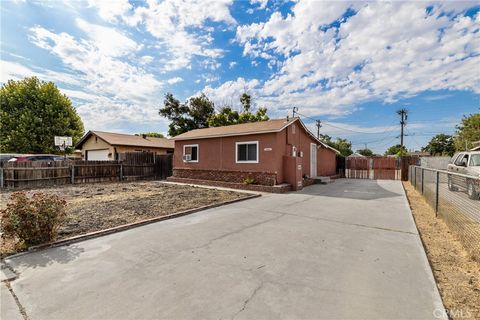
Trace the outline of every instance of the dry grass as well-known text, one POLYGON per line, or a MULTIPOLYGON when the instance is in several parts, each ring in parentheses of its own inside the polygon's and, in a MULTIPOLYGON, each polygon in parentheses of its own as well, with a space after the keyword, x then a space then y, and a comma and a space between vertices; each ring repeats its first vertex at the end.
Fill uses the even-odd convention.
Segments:
POLYGON ((452 319, 480 319, 480 264, 470 256, 454 233, 450 230, 443 220, 435 217, 435 212, 424 199, 408 182, 403 182, 404 186, 416 224, 419 231, 426 250, 427 255, 430 262, 445 306, 449 314, 452 319))
MULTIPOLYGON (((246 197, 245 193, 179 185, 164 184, 151 181, 146 182, 91 184, 45 188, 34 190, 29 190, 28 194, 39 192, 59 195, 67 200, 67 219, 61 226, 59 232, 59 239, 70 237, 134 222, 213 204, 246 197)), ((23 250, 23 245, 14 239, 1 239, 0 257, 23 250)), ((1 200, 0 208, 6 205, 11 192, 1 192, 0 196, 1 200)))

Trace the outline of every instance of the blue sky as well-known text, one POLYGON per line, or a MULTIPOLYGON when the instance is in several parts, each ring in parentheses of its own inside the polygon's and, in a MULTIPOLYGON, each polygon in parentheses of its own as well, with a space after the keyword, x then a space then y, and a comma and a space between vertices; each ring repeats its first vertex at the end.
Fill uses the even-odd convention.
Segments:
POLYGON ((399 129, 397 109, 404 107, 409 110, 409 119, 406 129, 406 147, 419 150, 436 133, 453 133, 462 116, 480 112, 480 16, 478 2, 421 2, 298 1, 294 2, 261 0, 243 1, 220 0, 186 1, 175 0, 136 2, 126 0, 65 2, 64 1, 1 1, 1 82, 35 75, 44 80, 53 81, 73 102, 88 129, 134 133, 150 131, 167 132, 168 121, 157 114, 165 93, 170 92, 182 100, 201 92, 206 93, 219 107, 226 104, 237 107, 240 94, 245 91, 252 95, 256 106, 267 106, 271 118, 285 117, 295 105, 306 123, 313 129, 314 119, 323 121, 322 133, 351 140, 355 150, 367 146, 378 153, 398 142, 399 129))

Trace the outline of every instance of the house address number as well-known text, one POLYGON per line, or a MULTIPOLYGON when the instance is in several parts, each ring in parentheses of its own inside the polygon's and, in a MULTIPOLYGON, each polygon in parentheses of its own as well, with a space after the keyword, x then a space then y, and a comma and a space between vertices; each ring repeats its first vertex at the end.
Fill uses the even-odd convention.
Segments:
POLYGON ((272 151, 272 148, 264 148, 264 151, 272 151))

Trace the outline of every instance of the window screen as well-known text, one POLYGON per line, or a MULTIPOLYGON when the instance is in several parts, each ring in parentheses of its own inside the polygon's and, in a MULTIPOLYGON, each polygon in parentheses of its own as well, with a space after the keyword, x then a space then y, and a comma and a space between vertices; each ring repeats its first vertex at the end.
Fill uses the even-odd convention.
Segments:
POLYGON ((257 161, 257 143, 243 143, 241 144, 237 144, 237 160, 238 162, 247 161, 257 161))

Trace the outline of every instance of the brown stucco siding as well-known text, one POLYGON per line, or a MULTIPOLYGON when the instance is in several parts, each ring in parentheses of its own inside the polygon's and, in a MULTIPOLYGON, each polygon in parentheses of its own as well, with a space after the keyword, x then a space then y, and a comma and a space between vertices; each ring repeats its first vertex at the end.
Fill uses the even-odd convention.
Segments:
MULTIPOLYGON (((285 167, 285 156, 292 156, 293 147, 295 147, 298 155, 303 154, 302 160, 297 163, 301 165, 301 176, 310 176, 310 161, 311 143, 315 143, 317 147, 317 175, 334 175, 336 168, 336 152, 321 146, 307 133, 299 123, 294 123, 278 133, 272 133, 238 136, 183 140, 176 140, 173 164, 174 169, 185 169, 198 170, 199 179, 203 179, 201 171, 218 171, 239 172, 238 179, 244 179, 244 173, 250 173, 255 172, 276 174, 276 184, 285 182, 292 183, 292 176, 285 167), (258 163, 236 163, 236 142, 258 141, 258 163), (182 157, 184 145, 198 145, 198 162, 184 162, 182 157)), ((218 176, 216 172, 208 175, 216 176, 223 181, 232 181, 231 176, 218 176)), ((183 178, 193 178, 193 171, 189 171, 188 175, 183 178)), ((180 177, 180 172, 176 175, 180 177)))
POLYGON ((267 134, 250 135, 227 137, 211 138, 205 139, 179 140, 175 141, 174 168, 185 168, 207 170, 248 171, 253 172, 264 172, 277 173, 282 167, 281 159, 277 155, 278 152, 277 133, 269 133, 267 134), (258 141, 258 163, 236 163, 236 142, 247 142, 249 141, 258 141), (182 158, 184 145, 193 145, 198 145, 198 162, 184 162, 182 158))
POLYGON ((332 176, 336 174, 336 153, 333 151, 324 147, 317 149, 317 172, 318 176, 332 176))

